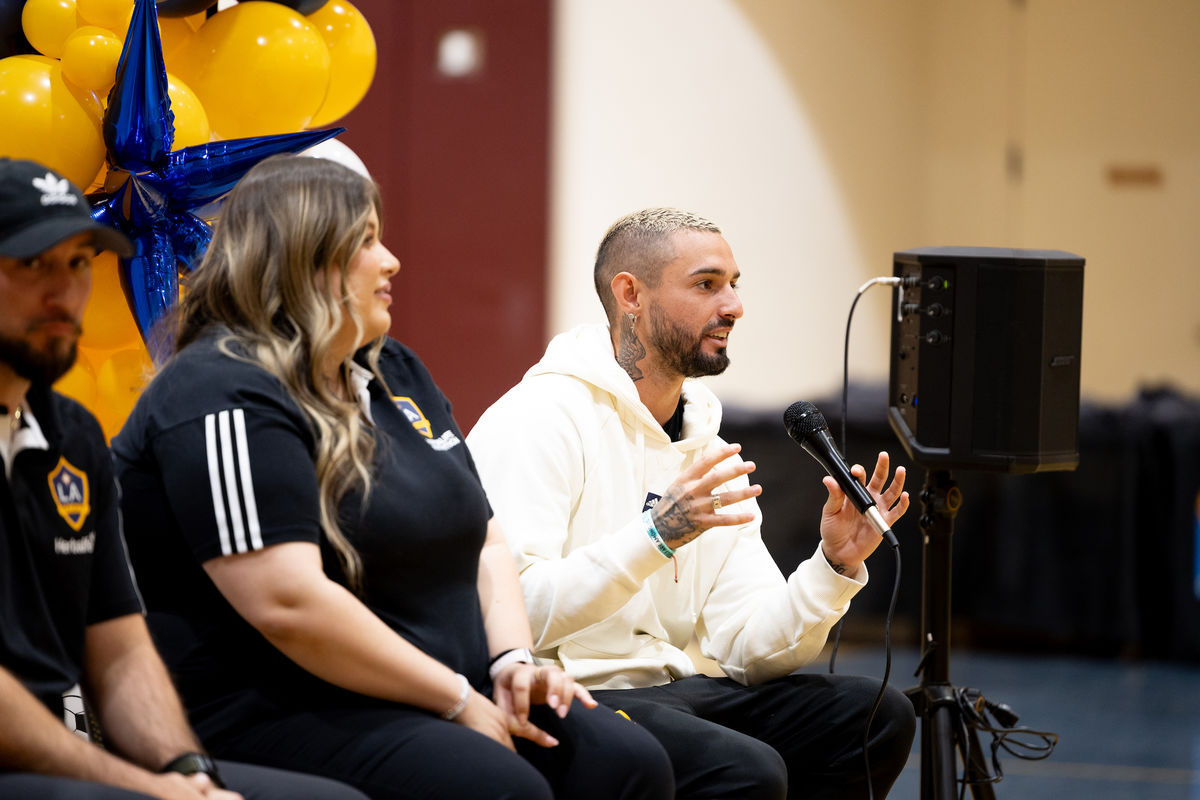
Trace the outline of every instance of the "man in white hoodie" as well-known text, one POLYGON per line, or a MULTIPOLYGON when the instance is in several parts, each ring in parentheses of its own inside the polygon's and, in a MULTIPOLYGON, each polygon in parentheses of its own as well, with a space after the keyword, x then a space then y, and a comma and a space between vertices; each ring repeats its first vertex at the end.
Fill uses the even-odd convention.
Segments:
MULTIPOLYGON (((760 538, 759 486, 748 481, 754 465, 718 436, 722 407, 698 378, 726 369, 728 337, 743 309, 736 290, 740 272, 718 226, 691 213, 659 208, 629 214, 611 226, 596 255, 595 282, 609 324, 582 326, 553 339, 542 360, 484 414, 467 439, 492 503, 517 559, 538 657, 556 660, 602 702, 622 711, 656 735, 671 755, 680 798, 868 797, 867 769, 875 797, 884 797, 905 763, 916 727, 912 706, 902 694, 887 686, 869 732, 869 763, 862 750, 870 710, 881 690, 880 681, 849 676, 792 673, 818 656, 833 626, 868 579, 864 561, 881 539, 828 476, 819 548, 785 580, 760 538), (686 649, 693 637, 727 677, 699 675, 686 649)), ((907 510, 903 467, 889 483, 888 455, 881 452, 869 481, 862 466, 854 465, 890 525, 907 510)))

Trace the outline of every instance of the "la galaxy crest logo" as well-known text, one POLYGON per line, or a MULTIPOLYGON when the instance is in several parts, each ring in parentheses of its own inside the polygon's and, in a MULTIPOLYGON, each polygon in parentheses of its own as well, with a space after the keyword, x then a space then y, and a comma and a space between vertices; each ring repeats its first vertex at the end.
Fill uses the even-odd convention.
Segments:
POLYGON ((50 491, 58 512, 73 530, 80 531, 90 511, 88 478, 86 474, 60 456, 55 468, 47 475, 50 491))
POLYGON ((430 422, 411 398, 394 396, 392 400, 417 431, 427 438, 432 438, 432 427, 430 422))
POLYGON ((434 437, 432 431, 432 424, 410 397, 393 396, 394 403, 418 432, 427 439, 427 444, 435 450, 440 451, 449 450, 461 442, 451 430, 444 431, 440 437, 434 437))

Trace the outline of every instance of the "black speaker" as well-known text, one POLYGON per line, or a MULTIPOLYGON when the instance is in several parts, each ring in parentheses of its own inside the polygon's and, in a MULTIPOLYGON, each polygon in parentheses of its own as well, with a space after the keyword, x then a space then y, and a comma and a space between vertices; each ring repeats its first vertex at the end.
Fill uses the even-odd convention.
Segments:
POLYGON ((911 458, 930 469, 970 468, 1018 473, 1074 469, 1078 463, 1078 431, 1084 258, 1062 251, 985 248, 929 247, 894 253, 894 275, 902 279, 902 289, 894 301, 891 343, 889 422, 911 458))

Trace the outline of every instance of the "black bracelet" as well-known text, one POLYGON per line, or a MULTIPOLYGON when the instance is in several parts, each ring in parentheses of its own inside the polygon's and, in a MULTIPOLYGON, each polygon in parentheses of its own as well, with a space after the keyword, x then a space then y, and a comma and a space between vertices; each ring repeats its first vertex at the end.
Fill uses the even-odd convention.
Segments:
POLYGON ((511 648, 499 654, 490 661, 488 669, 489 677, 494 681, 499 673, 511 663, 523 663, 536 664, 534 656, 528 648, 511 648))
POLYGON ((489 664, 489 668, 493 665, 500 659, 510 653, 520 648, 511 648, 506 650, 505 650, 490 659, 489 664))
POLYGON ((198 773, 203 773, 209 776, 215 786, 221 789, 226 788, 221 778, 217 767, 213 759, 206 754, 198 752, 189 752, 175 758, 158 771, 161 773, 173 772, 188 776, 198 773))

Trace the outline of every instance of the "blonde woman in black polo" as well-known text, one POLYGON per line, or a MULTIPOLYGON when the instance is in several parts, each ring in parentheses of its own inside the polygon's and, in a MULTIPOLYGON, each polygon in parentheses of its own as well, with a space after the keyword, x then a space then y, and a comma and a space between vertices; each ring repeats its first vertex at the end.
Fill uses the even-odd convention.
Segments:
POLYGON ((513 562, 448 404, 415 354, 387 336, 393 277, 401 265, 381 242, 380 200, 372 182, 333 162, 289 156, 270 158, 250 171, 228 198, 207 255, 186 289, 174 358, 150 384, 114 445, 127 535, 155 634, 199 733, 214 754, 337 777, 376 798, 671 798, 674 780, 665 753, 652 737, 614 712, 602 709, 558 667, 533 663, 530 632, 513 562))

